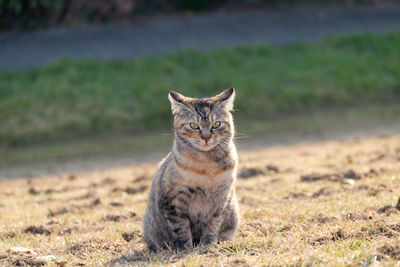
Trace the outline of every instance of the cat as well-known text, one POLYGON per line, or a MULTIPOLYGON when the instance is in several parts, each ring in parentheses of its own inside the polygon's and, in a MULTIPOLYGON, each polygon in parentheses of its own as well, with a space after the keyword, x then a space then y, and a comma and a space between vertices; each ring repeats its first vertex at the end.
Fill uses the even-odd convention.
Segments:
POLYGON ((148 204, 143 222, 144 239, 149 249, 155 251, 162 249, 179 250, 192 248, 197 245, 208 245, 218 241, 231 240, 237 230, 239 222, 238 204, 235 192, 235 184, 238 162, 238 158, 234 141, 234 127, 232 114, 235 91, 233 87, 213 97, 202 99, 189 98, 173 91, 169 92, 169 98, 174 119, 174 141, 172 150, 161 163, 153 181, 148 204))

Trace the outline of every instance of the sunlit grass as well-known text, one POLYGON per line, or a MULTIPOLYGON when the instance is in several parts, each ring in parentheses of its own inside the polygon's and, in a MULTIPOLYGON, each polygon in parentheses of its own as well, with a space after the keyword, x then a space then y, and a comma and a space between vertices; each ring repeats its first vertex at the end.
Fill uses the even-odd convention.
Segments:
POLYGON ((295 144, 240 152, 240 169, 253 167, 265 173, 237 181, 237 194, 240 205, 241 223, 234 240, 175 254, 167 251, 155 254, 148 251, 144 244, 141 226, 152 178, 157 168, 155 163, 138 166, 112 169, 75 175, 64 174, 29 180, 0 181, 0 265, 40 262, 41 256, 52 255, 57 257, 56 262, 44 261, 48 266, 66 264, 70 266, 86 265, 97 266, 111 263, 120 264, 160 266, 170 264, 178 266, 272 266, 293 265, 354 266, 381 263, 385 266, 394 266, 400 262, 400 210, 395 208, 400 194, 400 139, 398 135, 295 144), (320 175, 341 174, 350 169, 361 178, 355 178, 353 186, 339 176, 338 180, 321 180, 313 182, 301 182, 301 176, 315 173, 320 175), (44 227, 50 234, 26 233, 27 226, 44 227), (33 255, 13 252, 16 246, 33 250, 33 255), (128 194, 128 187, 145 190, 128 194), (267 171, 266 165, 276 166, 276 171, 267 171), (125 239, 126 235, 132 239, 128 243, 125 239), (391 207, 382 211, 387 204, 391 207), (56 213, 64 208, 64 212, 56 213))

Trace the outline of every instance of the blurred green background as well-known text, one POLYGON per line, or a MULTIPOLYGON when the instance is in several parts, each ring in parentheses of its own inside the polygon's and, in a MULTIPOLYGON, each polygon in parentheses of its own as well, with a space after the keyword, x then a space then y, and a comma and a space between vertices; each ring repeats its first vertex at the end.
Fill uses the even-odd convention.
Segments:
POLYGON ((50 26, 75 26, 90 23, 101 23, 113 21, 129 21, 149 16, 178 14, 184 12, 204 12, 219 9, 235 10, 239 9, 260 8, 285 9, 296 7, 315 5, 340 5, 378 4, 381 0, 0 0, 0 30, 19 29, 25 30, 49 27, 50 26))
POLYGON ((400 33, 381 35, 364 34, 346 37, 332 38, 313 44, 296 44, 280 47, 261 45, 223 49, 211 52, 188 51, 155 57, 145 57, 135 61, 82 61, 62 60, 48 68, 20 73, 0 74, 0 144, 10 146, 24 145, 48 141, 57 141, 75 138, 118 133, 141 134, 153 129, 167 129, 171 124, 170 108, 167 96, 168 90, 176 90, 188 96, 199 97, 211 96, 226 88, 237 87, 237 97, 235 105, 237 120, 255 121, 304 112, 382 103, 396 103, 400 98, 400 33))
MULTIPOLYGON (((122 151, 166 146, 171 140, 171 116, 167 93, 172 89, 192 97, 204 97, 214 95, 226 88, 235 87, 237 91, 235 115, 239 133, 244 137, 248 135, 263 136, 281 131, 294 131, 307 128, 313 131, 322 127, 330 129, 345 125, 365 124, 398 118, 400 94, 400 32, 381 34, 358 34, 340 37, 332 37, 316 42, 276 46, 264 44, 234 47, 205 52, 192 50, 157 56, 145 56, 133 61, 75 60, 63 59, 48 67, 22 72, 0 73, 0 164, 55 158, 62 158, 95 153, 117 153, 122 151)), ((1 29, 29 29, 65 24, 70 18, 66 5, 70 8, 74 1, 46 1, 0 0, 1 29)), ((203 11, 223 6, 237 7, 263 6, 268 5, 274 8, 284 8, 304 4, 364 4, 372 1, 257 1, 252 0, 222 1, 161 1, 135 1, 135 6, 127 6, 129 15, 180 12, 184 10, 203 11)), ((90 8, 89 1, 77 1, 83 5, 74 13, 77 21, 96 22, 86 9, 90 8)), ((119 9, 115 6, 104 14, 104 20, 112 19, 119 9)), ((106 4, 99 0, 97 9, 106 4)))

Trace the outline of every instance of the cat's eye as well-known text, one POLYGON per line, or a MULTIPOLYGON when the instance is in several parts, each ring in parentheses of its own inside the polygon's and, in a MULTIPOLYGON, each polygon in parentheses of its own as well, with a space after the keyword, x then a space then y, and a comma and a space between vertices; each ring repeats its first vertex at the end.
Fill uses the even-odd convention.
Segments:
POLYGON ((198 130, 199 129, 199 125, 195 123, 190 123, 190 127, 193 129, 198 130))
POLYGON ((214 122, 212 125, 212 128, 215 129, 219 127, 220 127, 221 123, 220 121, 216 121, 218 122, 214 122))

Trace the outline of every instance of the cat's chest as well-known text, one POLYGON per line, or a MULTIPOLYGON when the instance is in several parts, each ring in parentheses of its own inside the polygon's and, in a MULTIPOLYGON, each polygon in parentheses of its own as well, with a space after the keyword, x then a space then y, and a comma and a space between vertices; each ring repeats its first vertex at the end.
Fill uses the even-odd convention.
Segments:
POLYGON ((194 155, 174 150, 172 154, 174 159, 176 174, 175 180, 180 183, 190 186, 211 187, 221 184, 228 184, 235 179, 237 160, 236 150, 232 147, 230 152, 218 155, 214 155, 212 152, 194 155))
POLYGON ((209 188, 204 188, 198 187, 194 189, 195 191, 192 196, 188 204, 188 211, 191 222, 208 220, 209 217, 213 214, 215 210, 219 210, 225 206, 227 191, 225 190, 225 186, 221 187, 209 188))
POLYGON ((187 168, 181 167, 178 168, 178 178, 180 182, 189 186, 202 187, 211 187, 216 186, 220 184, 228 184, 234 180, 236 170, 235 165, 231 168, 226 169, 222 168, 216 163, 210 163, 206 165, 204 164, 198 164, 188 165, 192 167, 187 168))
POLYGON ((203 217, 208 217, 208 214, 212 213, 213 209, 215 209, 216 204, 218 196, 213 192, 200 188, 196 188, 197 192, 193 194, 190 200, 188 207, 188 211, 191 221, 201 220, 205 218, 203 217))

